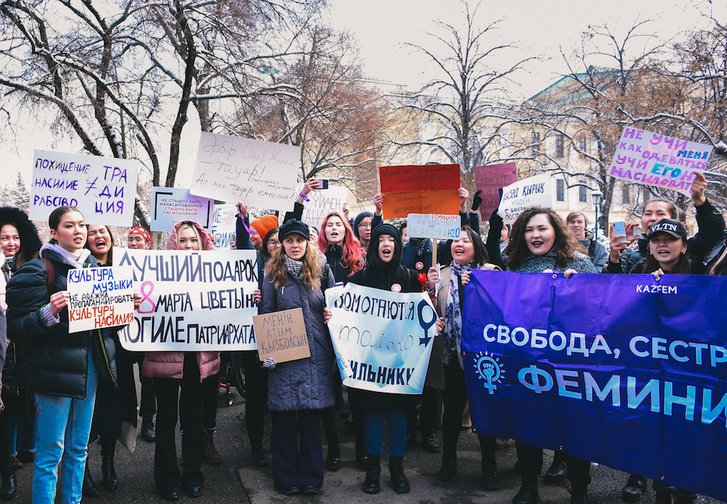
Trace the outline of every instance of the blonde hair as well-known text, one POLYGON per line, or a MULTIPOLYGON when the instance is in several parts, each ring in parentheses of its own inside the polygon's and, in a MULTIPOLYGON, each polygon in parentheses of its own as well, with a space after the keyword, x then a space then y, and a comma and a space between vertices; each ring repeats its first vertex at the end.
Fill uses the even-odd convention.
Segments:
POLYGON ((200 233, 196 226, 184 220, 176 229, 176 244, 179 248, 179 237, 182 231, 186 229, 191 229, 194 233, 196 238, 199 245, 199 249, 202 250, 204 247, 200 233))
MULTIPOLYGON (((312 244, 306 243, 306 250, 302 259, 302 266, 300 279, 304 286, 314 289, 320 289, 322 272, 322 268, 320 262, 320 254, 312 244)), ((284 246, 282 246, 274 251, 265 268, 265 272, 271 276, 274 285, 279 288, 287 281, 288 275, 284 246)))

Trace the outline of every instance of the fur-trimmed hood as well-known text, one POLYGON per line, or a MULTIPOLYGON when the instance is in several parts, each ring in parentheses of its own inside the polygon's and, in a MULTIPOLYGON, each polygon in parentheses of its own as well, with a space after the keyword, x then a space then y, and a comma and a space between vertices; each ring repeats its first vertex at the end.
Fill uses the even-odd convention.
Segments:
POLYGON ((167 250, 177 250, 177 230, 184 224, 188 224, 194 226, 197 230, 201 238, 201 246, 200 250, 214 250, 214 241, 210 234, 199 224, 190 220, 177 222, 169 236, 167 242, 167 250))
POLYGON ((22 264, 29 261, 37 256, 42 244, 35 226, 29 219, 26 213, 17 207, 2 206, 0 209, 0 229, 7 224, 11 224, 17 228, 19 234, 21 246, 20 251, 16 260, 16 264, 22 264))

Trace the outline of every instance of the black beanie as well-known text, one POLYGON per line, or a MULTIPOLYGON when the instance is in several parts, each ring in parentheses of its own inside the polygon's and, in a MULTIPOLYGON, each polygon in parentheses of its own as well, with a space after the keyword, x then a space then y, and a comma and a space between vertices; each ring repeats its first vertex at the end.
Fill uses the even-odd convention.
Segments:
POLYGON ((372 231, 371 240, 367 249, 367 263, 378 268, 385 268, 398 267, 401 261, 402 245, 401 235, 396 227, 386 222, 375 227, 372 231), (388 263, 383 263, 378 254, 378 247, 379 237, 384 234, 392 236, 396 244, 393 259, 388 263))
POLYGON ((291 220, 281 225, 278 232, 279 240, 282 243, 285 238, 289 235, 294 234, 298 234, 302 236, 307 240, 311 239, 310 238, 309 228, 307 224, 297 220, 291 220))
POLYGON ((355 217, 353 225, 353 230, 356 237, 356 238, 360 239, 358 228, 363 219, 369 217, 373 218, 373 214, 371 212, 365 211, 360 213, 355 217))

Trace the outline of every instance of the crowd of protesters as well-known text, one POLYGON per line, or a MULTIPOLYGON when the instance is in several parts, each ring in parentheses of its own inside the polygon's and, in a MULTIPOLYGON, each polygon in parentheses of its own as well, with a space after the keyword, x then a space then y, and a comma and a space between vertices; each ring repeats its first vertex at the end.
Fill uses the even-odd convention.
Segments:
MULTIPOLYGON (((408 238, 406 222, 387 223, 384 219, 385 194, 373 196, 374 212, 363 212, 350 219, 346 208, 326 214, 319 230, 302 221, 303 209, 311 191, 320 189, 316 181, 305 182, 293 210, 280 219, 274 214, 252 218, 244 202, 238 202, 235 248, 255 250, 258 258, 259 282, 253 297, 261 314, 296 308, 303 310, 310 358, 288 362, 260 361, 256 351, 233 352, 228 359, 245 374, 246 386, 245 420, 252 464, 262 467, 269 463, 263 441, 267 414, 272 422, 272 484, 282 495, 315 495, 323 491, 325 470, 337 471, 342 463, 335 417, 345 406, 355 435, 356 463, 366 473, 362 489, 366 494, 379 494, 382 456, 387 452, 391 487, 398 493, 408 493, 411 487, 404 470, 407 444, 419 435, 426 451, 442 454, 438 478, 447 482, 457 477, 457 445, 468 406, 462 356, 463 293, 473 270, 505 270, 530 274, 546 272, 624 274, 726 274, 725 220, 705 197, 707 182, 700 174, 691 189, 699 231, 690 239, 675 203, 659 199, 646 202, 639 226, 630 224, 623 235, 611 230, 608 248, 590 232, 586 214, 572 211, 565 220, 551 208, 531 207, 522 212, 510 228, 493 212, 486 240, 480 236, 479 192, 471 200, 465 188, 459 188, 461 237, 435 245, 430 239, 408 238), (325 289, 348 283, 395 292, 428 292, 440 317, 424 390, 420 396, 410 396, 343 388, 327 326, 333 314, 325 307, 325 289), (388 429, 388 451, 383 446, 385 424, 388 429), (436 435, 441 423, 441 443, 436 435)), ((108 226, 88 225, 75 207, 57 207, 49 217, 50 242, 42 244, 35 227, 20 209, 5 207, 0 208, 0 364, 3 373, 0 409, 0 500, 12 500, 17 494, 16 470, 24 464, 33 464, 32 499, 38 503, 75 503, 103 492, 90 475, 96 466, 87 457, 89 443, 100 442, 103 491, 115 491, 121 486, 114 464, 117 441, 130 431, 155 444, 154 479, 159 496, 170 502, 204 493, 203 461, 213 465, 223 462, 214 444, 221 355, 216 351, 135 353, 122 349, 115 329, 69 333, 67 279, 70 269, 112 266, 115 241, 108 226), (141 400, 137 406, 134 365, 140 366, 141 400), (175 439, 178 420, 182 430, 181 469, 175 439)), ((559 451, 545 474, 546 481, 571 480, 571 503, 586 503, 590 462, 559 451)), ((543 448, 517 443, 518 470, 522 481, 513 504, 536 504, 543 461, 543 448)), ((178 221, 167 240, 166 249, 205 251, 215 248, 210 234, 196 221, 178 221)), ((498 489, 495 437, 479 435, 483 488, 498 489)), ((662 481, 654 481, 657 503, 692 504, 697 496, 662 481)), ((631 474, 621 494, 625 502, 638 502, 647 488, 646 478, 631 474)), ((129 248, 152 249, 151 233, 138 226, 131 229, 125 241, 129 248)))

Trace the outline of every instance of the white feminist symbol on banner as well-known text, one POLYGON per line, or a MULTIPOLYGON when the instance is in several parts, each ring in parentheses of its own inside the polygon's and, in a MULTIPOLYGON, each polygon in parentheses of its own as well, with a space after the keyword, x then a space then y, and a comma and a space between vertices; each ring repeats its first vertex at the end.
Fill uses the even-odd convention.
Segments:
POLYGON ((492 395, 497 388, 497 384, 501 383, 504 378, 505 370, 497 358, 486 352, 476 354, 477 358, 474 366, 484 383, 484 387, 492 395))

